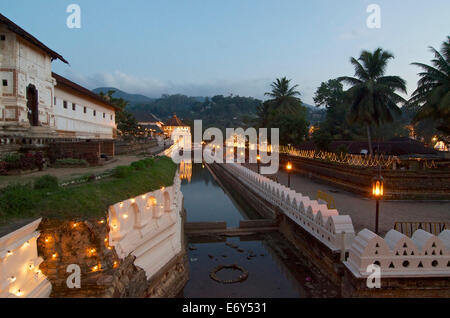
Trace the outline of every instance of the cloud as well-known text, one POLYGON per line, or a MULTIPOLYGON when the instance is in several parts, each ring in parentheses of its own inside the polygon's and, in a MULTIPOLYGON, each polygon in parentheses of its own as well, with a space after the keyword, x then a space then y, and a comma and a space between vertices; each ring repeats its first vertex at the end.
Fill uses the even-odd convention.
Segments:
POLYGON ((159 97, 163 94, 184 94, 190 96, 199 96, 230 95, 252 96, 256 98, 263 98, 264 92, 268 90, 269 86, 273 79, 265 78, 238 80, 234 81, 224 79, 207 82, 192 83, 168 81, 164 81, 149 77, 140 77, 127 74, 120 71, 95 73, 87 76, 75 72, 71 70, 66 70, 64 76, 77 83, 90 89, 101 87, 115 87, 128 93, 141 94, 151 97, 159 97))

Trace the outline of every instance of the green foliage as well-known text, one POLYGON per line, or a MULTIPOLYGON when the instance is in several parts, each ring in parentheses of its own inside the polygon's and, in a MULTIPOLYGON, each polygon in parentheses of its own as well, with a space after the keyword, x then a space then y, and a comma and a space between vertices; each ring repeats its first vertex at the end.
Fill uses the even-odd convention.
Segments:
POLYGON ((59 186, 57 177, 49 175, 45 175, 36 179, 34 183, 34 189, 47 189, 49 190, 58 188, 59 186))
POLYGON ((3 155, 0 161, 4 161, 10 163, 15 163, 19 161, 20 161, 21 157, 22 156, 18 153, 8 153, 4 155, 3 155))
POLYGON ((155 161, 153 158, 147 158, 142 160, 141 160, 145 165, 147 168, 153 166, 155 161))
POLYGON ((413 93, 411 98, 408 103, 408 106, 415 109, 415 113, 413 124, 426 119, 433 119, 437 124, 437 129, 445 135, 450 135, 450 37, 449 35, 443 44, 440 52, 432 47, 430 49, 434 55, 434 59, 431 61, 433 66, 420 63, 412 63, 422 69, 423 72, 419 73, 420 78, 417 89, 413 93))
POLYGON ((100 181, 67 187, 60 187, 49 192, 48 189, 36 189, 31 185, 12 185, 0 190, 0 224, 6 222, 11 218, 46 217, 64 219, 104 216, 109 206, 116 203, 172 184, 177 167, 170 158, 162 157, 157 159, 152 167, 138 171, 131 168, 128 174, 122 178, 106 178, 100 181))
POLYGON ((36 207, 36 203, 40 198, 40 192, 33 189, 32 185, 29 184, 23 185, 16 184, 18 185, 10 185, 0 190, 0 219, 7 217, 26 217, 30 215, 30 211, 36 207))
POLYGON ((113 169, 112 176, 118 178, 125 178, 129 176, 134 170, 135 169, 131 166, 118 166, 113 169))
POLYGON ((315 144, 318 149, 316 150, 329 151, 329 146, 333 139, 332 136, 328 130, 324 129, 321 127, 318 128, 320 129, 316 129, 313 134, 312 138, 315 144))
POLYGON ((144 161, 140 160, 142 161, 137 161, 132 163, 131 166, 132 167, 136 170, 143 170, 147 167, 144 161))
POLYGON ((58 159, 56 160, 54 165, 57 166, 87 166, 89 165, 87 161, 83 159, 67 158, 63 158, 65 159, 58 159))

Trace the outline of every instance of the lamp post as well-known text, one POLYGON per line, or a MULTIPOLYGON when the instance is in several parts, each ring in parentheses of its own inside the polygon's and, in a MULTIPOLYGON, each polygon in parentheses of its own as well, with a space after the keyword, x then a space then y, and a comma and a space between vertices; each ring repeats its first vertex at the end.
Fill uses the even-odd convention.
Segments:
POLYGON ((291 162, 289 162, 286 164, 286 168, 288 175, 288 188, 290 188, 290 171, 292 170, 292 166, 291 162))
POLYGON ((378 234, 379 222, 379 202, 382 197, 383 197, 384 191, 384 182, 383 178, 379 172, 378 176, 374 177, 372 180, 372 194, 376 200, 376 212, 375 229, 375 233, 378 234))
POLYGON ((260 162, 261 158, 259 154, 257 156, 257 162, 258 174, 260 174, 260 162))

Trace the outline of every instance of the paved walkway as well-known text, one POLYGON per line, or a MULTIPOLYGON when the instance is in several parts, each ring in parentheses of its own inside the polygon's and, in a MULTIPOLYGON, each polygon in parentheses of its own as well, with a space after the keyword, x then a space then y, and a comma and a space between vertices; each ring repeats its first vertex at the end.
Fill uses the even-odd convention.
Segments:
POLYGON ((135 161, 139 160, 143 158, 142 156, 130 155, 120 155, 115 157, 113 161, 103 166, 90 167, 82 168, 49 168, 43 171, 39 171, 24 175, 0 176, 0 189, 8 185, 8 184, 17 183, 26 183, 32 181, 36 178, 45 175, 49 175, 56 176, 61 181, 69 180, 79 176, 90 174, 98 174, 105 171, 112 169, 118 166, 128 165, 135 161))
MULTIPOLYGON (((347 214, 351 216, 356 233, 365 228, 374 231, 375 225, 375 200, 367 198, 324 184, 319 183, 297 174, 291 174, 291 188, 313 199, 316 199, 318 189, 334 196, 336 207, 340 214, 347 214)), ((396 221, 410 222, 417 221, 450 222, 450 201, 380 201, 380 218, 379 222, 380 234, 384 235, 388 231, 393 228, 396 221)), ((278 181, 282 184, 287 185, 287 174, 283 171, 279 171, 277 175, 278 181)), ((257 165, 246 165, 257 172, 257 165)))

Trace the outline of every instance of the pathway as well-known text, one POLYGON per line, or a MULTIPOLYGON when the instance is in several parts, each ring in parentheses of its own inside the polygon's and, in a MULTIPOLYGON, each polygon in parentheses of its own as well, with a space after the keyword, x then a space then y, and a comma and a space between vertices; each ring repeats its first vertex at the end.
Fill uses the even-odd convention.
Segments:
MULTIPOLYGON (((316 182, 306 177, 296 174, 291 174, 291 188, 313 199, 316 199, 318 189, 334 196, 336 207, 340 214, 347 214, 351 216, 356 233, 365 228, 374 231, 375 223, 375 200, 335 188, 332 186, 316 182)), ((399 221, 404 222, 421 221, 450 222, 450 201, 380 201, 380 219, 379 226, 381 235, 393 228, 395 222, 399 221)), ((277 174, 278 182, 287 186, 287 173, 280 171, 277 174)), ((257 164, 247 164, 246 166, 257 172, 257 164)))

